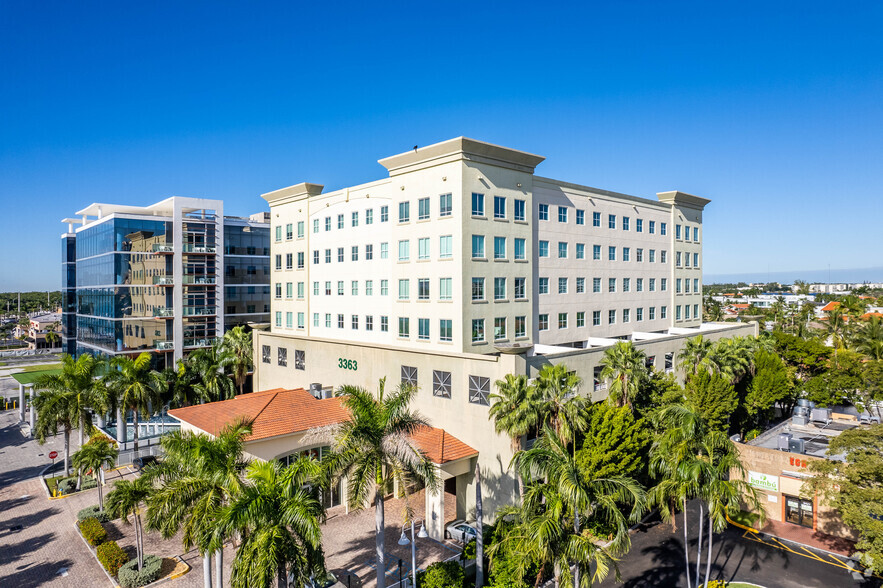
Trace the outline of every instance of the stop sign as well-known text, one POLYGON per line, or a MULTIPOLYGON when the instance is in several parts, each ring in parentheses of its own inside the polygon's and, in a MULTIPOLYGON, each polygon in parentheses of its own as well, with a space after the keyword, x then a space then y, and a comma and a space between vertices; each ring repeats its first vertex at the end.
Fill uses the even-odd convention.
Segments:
POLYGON ((51 451, 49 454, 49 458, 54 460, 55 459, 57 458, 58 454, 58 452, 56 451, 51 451))

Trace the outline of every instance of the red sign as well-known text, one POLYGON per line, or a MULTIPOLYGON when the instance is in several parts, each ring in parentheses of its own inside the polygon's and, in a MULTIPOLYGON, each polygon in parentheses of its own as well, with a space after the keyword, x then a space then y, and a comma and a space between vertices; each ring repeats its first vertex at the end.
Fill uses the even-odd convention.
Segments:
POLYGON ((54 460, 55 459, 58 457, 58 452, 56 451, 51 451, 49 454, 49 458, 54 460))

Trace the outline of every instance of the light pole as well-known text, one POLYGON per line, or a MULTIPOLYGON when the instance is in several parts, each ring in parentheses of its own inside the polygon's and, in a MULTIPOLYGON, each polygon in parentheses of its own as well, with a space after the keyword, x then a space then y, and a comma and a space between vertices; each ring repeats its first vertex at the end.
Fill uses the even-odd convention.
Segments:
POLYGON ((411 545, 412 573, 412 588, 416 588, 417 584, 416 575, 417 570, 416 561, 416 537, 423 538, 429 537, 427 532, 426 532, 423 519, 419 519, 420 523, 420 531, 415 535, 415 521, 413 518, 410 522, 411 532, 411 540, 409 540, 405 533, 406 525, 402 526, 401 536, 398 542, 398 544, 402 546, 411 545))

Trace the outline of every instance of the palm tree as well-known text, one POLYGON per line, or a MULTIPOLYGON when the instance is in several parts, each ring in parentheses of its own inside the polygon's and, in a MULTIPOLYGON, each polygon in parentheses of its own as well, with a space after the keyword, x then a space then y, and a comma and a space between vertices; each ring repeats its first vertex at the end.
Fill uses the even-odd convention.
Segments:
POLYGON ((243 487, 241 475, 247 465, 243 457, 244 440, 251 432, 250 424, 243 423, 226 427, 217 437, 199 433, 174 431, 161 440, 165 459, 147 474, 160 481, 158 487, 147 502, 147 528, 159 531, 168 540, 183 528, 182 544, 186 551, 196 546, 203 559, 206 588, 211 588, 211 559, 214 551, 217 585, 223 587, 223 551, 220 546, 215 550, 211 544, 218 521, 219 509, 230 502, 241 493, 243 487))
MULTIPOLYGON (((166 389, 167 385, 161 374, 151 368, 151 354, 143 353, 134 359, 126 356, 116 356, 112 362, 112 368, 107 375, 108 386, 114 391, 116 401, 126 410, 131 410, 133 414, 134 436, 134 451, 137 456, 139 445, 139 429, 138 425, 139 413, 146 418, 156 409, 162 395, 166 389)), ((117 427, 126 427, 124 411, 123 423, 118 423, 117 427)))
POLYGON ((732 338, 721 339, 712 345, 705 362, 710 370, 727 378, 731 383, 736 384, 747 374, 753 371, 754 346, 748 337, 730 337, 732 338))
MULTIPOLYGON (((536 387, 529 384, 527 376, 521 375, 506 374, 504 379, 496 381, 497 392, 490 395, 492 403, 487 417, 494 421, 494 426, 497 433, 505 434, 510 437, 513 452, 520 450, 522 446, 522 440, 530 431, 538 427, 540 420, 540 400, 536 387)), ((519 496, 523 496, 524 492, 523 479, 516 475, 519 488, 519 496)))
POLYGON ((565 364, 545 365, 539 372, 534 385, 539 396, 538 412, 544 420, 543 425, 549 424, 556 435, 566 441, 574 440, 577 434, 586 428, 588 422, 587 417, 587 411, 591 403, 588 399, 578 394, 582 380, 577 376, 575 371, 569 371, 565 364))
POLYGON ((706 359, 710 352, 713 344, 710 340, 706 339, 701 335, 685 340, 685 347, 678 353, 679 366, 688 374, 697 374, 701 367, 706 367, 706 359))
POLYGON ((846 320, 840 308, 836 308, 828 313, 827 332, 831 339, 832 345, 834 349, 835 366, 839 368, 838 355, 838 350, 846 347, 845 333, 846 325, 846 320))
POLYGON ((242 540, 237 550, 232 569, 232 587, 237 588, 262 587, 269 588, 275 579, 278 588, 307 585, 312 575, 324 571, 324 556, 322 551, 320 523, 324 521, 324 511, 316 489, 307 485, 321 474, 321 466, 315 461, 303 457, 286 468, 277 461, 267 462, 256 459, 248 465, 246 476, 248 482, 234 498, 229 506, 222 508, 219 517, 219 537, 238 533, 242 540))
POLYGON ((50 381, 41 377, 36 384, 42 390, 32 401, 34 407, 37 412, 34 434, 40 444, 44 444, 47 436, 57 435, 60 428, 64 438, 64 476, 68 477, 70 473, 69 461, 70 457, 70 434, 77 417, 75 402, 75 396, 66 389, 60 381, 56 380, 50 381))
POLYGON ((432 462, 415 447, 410 438, 417 429, 428 425, 423 417, 409 408, 417 390, 410 386, 402 386, 389 395, 385 393, 385 377, 380 380, 377 397, 360 387, 342 386, 337 393, 344 396, 343 404, 351 415, 345 422, 313 431, 306 438, 332 442, 332 452, 325 460, 330 476, 334 478, 344 475, 348 480, 348 500, 351 509, 362 509, 373 499, 375 512, 377 587, 385 588, 384 513, 384 497, 390 491, 393 480, 407 492, 409 477, 423 480, 428 490, 435 490, 439 484, 439 477, 432 462))
POLYGON ((229 399, 235 395, 235 387, 233 381, 224 374, 224 370, 231 360, 229 356, 225 354, 220 343, 214 343, 210 348, 197 350, 191 354, 188 360, 197 376, 198 381, 193 387, 200 397, 212 401, 229 399))
POLYGON ((243 326, 237 326, 224 334, 222 346, 225 353, 228 357, 227 364, 231 371, 231 375, 239 390, 239 394, 243 394, 243 388, 248 374, 253 368, 253 353, 252 336, 250 332, 246 332, 243 326))
POLYGON ((103 491, 103 479, 102 472, 105 466, 110 467, 115 466, 118 452, 114 443, 104 435, 100 435, 93 438, 72 455, 73 466, 80 472, 92 470, 98 487, 99 509, 104 510, 103 491))
POLYGON ((621 341, 605 350, 603 358, 600 363, 602 367, 601 378, 611 380, 609 391, 609 397, 615 405, 621 407, 626 406, 631 409, 633 399, 637 396, 640 385, 648 376, 645 353, 637 348, 629 341, 621 341))
POLYGON ((138 564, 139 571, 143 566, 143 535, 140 506, 149 496, 152 490, 152 476, 143 476, 130 480, 121 480, 116 482, 114 490, 108 493, 106 504, 106 511, 114 518, 122 518, 127 524, 129 515, 133 515, 135 528, 135 539, 138 564))
POLYGON ((856 342, 855 349, 870 359, 875 360, 879 360, 883 359, 883 322, 880 317, 874 316, 869 321, 855 336, 856 342))

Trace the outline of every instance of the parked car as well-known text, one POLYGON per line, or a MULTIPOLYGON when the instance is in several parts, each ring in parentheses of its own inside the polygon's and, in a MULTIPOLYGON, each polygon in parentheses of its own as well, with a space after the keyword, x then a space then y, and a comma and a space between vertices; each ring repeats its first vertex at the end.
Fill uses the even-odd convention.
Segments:
POLYGON ((133 461, 133 465, 137 471, 141 471, 147 466, 157 462, 158 460, 156 456, 146 455, 146 456, 135 458, 133 461))
POLYGON ((448 538, 456 540, 464 544, 477 537, 477 532, 475 528, 462 520, 456 520, 448 525, 445 529, 445 538, 448 538))

